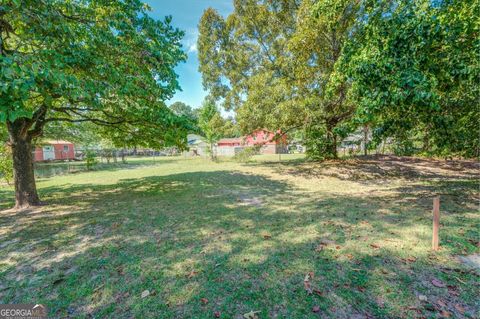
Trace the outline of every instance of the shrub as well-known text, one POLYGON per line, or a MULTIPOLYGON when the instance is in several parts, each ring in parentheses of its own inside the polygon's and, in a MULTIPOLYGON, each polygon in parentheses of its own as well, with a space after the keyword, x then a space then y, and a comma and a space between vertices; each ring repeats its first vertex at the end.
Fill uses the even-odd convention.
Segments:
POLYGON ((246 162, 250 160, 253 155, 255 155, 259 154, 259 151, 261 147, 260 145, 256 145, 256 146, 245 147, 233 157, 234 160, 238 162, 246 162))
POLYGON ((91 150, 87 150, 85 155, 87 170, 91 170, 95 167, 97 163, 96 156, 95 152, 91 150))
POLYGON ((414 154, 416 150, 415 149, 413 141, 409 139, 395 139, 393 146, 392 144, 394 154, 398 156, 410 156, 414 154))

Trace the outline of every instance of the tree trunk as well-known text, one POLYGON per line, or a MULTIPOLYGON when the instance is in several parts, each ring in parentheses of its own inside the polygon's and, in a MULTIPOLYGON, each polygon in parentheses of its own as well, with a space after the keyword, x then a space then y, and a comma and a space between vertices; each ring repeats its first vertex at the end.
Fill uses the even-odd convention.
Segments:
POLYGON ((326 141, 327 143, 326 148, 327 154, 327 158, 336 159, 338 158, 337 149, 337 136, 334 132, 333 130, 335 126, 330 123, 327 123, 326 141))
POLYGON ((367 156, 368 154, 368 147, 367 149, 368 141, 368 127, 366 124, 364 127, 364 135, 363 146, 364 156, 367 156))
POLYGON ((13 161, 15 196, 16 201, 15 208, 17 209, 40 205, 41 203, 37 192, 35 180, 32 153, 32 147, 31 138, 28 137, 24 138, 17 136, 11 136, 11 138, 13 161))
POLYGON ((122 149, 121 154, 121 158, 123 163, 126 163, 126 159, 125 156, 126 150, 124 149, 122 149))
POLYGON ((337 149, 337 135, 334 133, 333 132, 331 138, 332 140, 331 147, 330 151, 333 159, 337 159, 338 158, 337 149))
POLYGON ((212 143, 210 143, 210 156, 212 161, 216 160, 215 159, 214 148, 214 144, 212 143))

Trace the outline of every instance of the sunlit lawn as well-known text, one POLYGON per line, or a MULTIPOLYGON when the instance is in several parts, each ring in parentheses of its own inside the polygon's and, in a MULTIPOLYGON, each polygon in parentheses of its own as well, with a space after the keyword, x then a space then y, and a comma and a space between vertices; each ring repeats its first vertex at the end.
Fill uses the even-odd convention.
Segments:
MULTIPOLYGON (((478 167, 468 164, 393 159, 389 161, 376 159, 322 163, 307 163, 298 155, 283 155, 280 164, 278 155, 258 157, 246 164, 169 157, 112 165, 99 170, 40 179, 38 185, 41 196, 48 206, 25 212, 0 211, 0 303, 45 303, 53 318, 241 318, 250 311, 258 311, 257 318, 438 318, 479 318, 478 272, 458 262, 457 256, 478 253, 478 167), (441 251, 431 252, 431 219, 432 197, 441 195, 441 251)), ((12 189, 4 187, 0 189, 0 208, 5 209, 12 205, 12 189)))

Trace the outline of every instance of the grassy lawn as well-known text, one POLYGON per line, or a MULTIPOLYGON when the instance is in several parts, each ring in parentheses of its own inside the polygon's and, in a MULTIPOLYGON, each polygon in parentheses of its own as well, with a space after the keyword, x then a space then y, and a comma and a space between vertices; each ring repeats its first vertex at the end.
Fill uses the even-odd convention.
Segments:
POLYGON ((374 158, 324 163, 308 163, 297 155, 287 155, 278 163, 278 156, 264 156, 244 165, 230 161, 214 163, 201 159, 163 158, 91 172, 84 172, 40 179, 38 183, 40 195, 49 205, 35 210, 16 212, 5 209, 12 205, 12 189, 0 188, 0 245, 0 303, 44 303, 53 318, 241 318, 251 310, 260 318, 479 318, 479 272, 458 260, 460 256, 478 253, 479 220, 478 167, 473 163, 391 158, 387 160, 374 158), (432 199, 437 193, 441 196, 441 250, 436 252, 431 251, 432 199))

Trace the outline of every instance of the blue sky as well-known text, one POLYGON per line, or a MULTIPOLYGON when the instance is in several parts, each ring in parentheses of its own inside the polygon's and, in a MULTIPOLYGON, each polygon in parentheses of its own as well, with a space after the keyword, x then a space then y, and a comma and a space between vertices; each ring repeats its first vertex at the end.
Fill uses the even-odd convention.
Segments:
POLYGON ((183 91, 175 93, 177 94, 166 104, 170 104, 176 101, 181 101, 195 108, 199 107, 206 94, 202 87, 201 79, 201 75, 198 70, 198 55, 196 43, 198 36, 198 30, 197 25, 204 10, 210 6, 218 10, 221 15, 226 16, 233 11, 233 0, 143 0, 150 5, 152 9, 150 15, 157 19, 163 19, 167 14, 173 17, 172 25, 186 32, 183 41, 184 49, 188 54, 188 58, 187 62, 180 65, 176 68, 177 73, 179 76, 179 81, 183 91))

